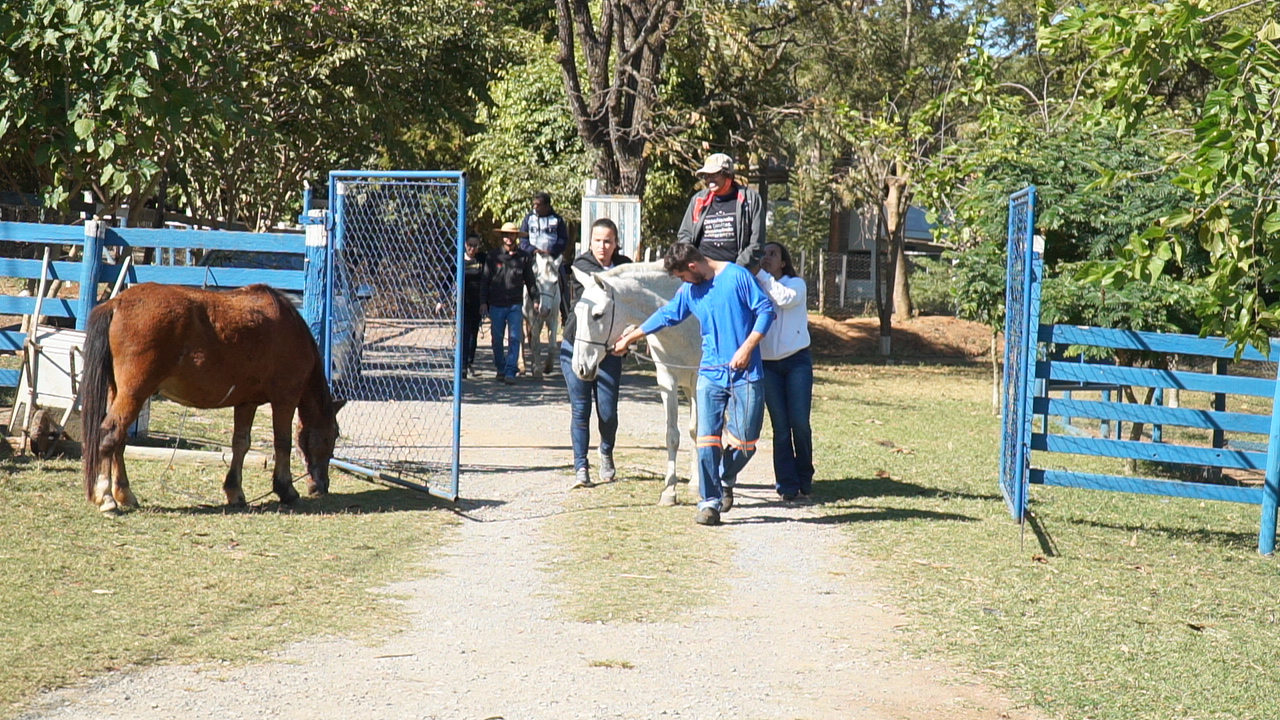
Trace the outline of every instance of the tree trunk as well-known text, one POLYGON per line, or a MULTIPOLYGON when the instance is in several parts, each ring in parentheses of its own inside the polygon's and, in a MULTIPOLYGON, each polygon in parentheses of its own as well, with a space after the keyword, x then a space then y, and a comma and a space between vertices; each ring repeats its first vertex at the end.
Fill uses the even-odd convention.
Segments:
POLYGON ((561 66, 568 102, 584 144, 598 153, 593 169, 604 193, 643 195, 649 164, 646 149, 653 136, 652 118, 657 102, 667 38, 671 36, 684 7, 684 0, 604 0, 596 11, 589 0, 556 0, 559 51, 557 60, 561 66))
POLYGON ((905 249, 905 232, 906 216, 909 205, 908 178, 901 174, 902 166, 896 163, 900 174, 888 177, 885 203, 885 214, 886 231, 889 242, 889 250, 893 255, 892 313, 894 321, 902 321, 911 317, 913 312, 909 289, 909 267, 906 260, 905 249))

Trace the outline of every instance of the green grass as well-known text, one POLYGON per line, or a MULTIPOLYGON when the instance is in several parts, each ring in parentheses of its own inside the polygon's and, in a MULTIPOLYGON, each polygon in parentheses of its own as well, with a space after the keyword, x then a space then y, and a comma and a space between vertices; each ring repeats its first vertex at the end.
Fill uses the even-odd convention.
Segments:
MULTIPOLYGON (((1059 717, 1136 720, 1275 718, 1280 699, 1280 566, 1255 552, 1259 510, 1256 506, 1033 486, 1031 509, 1035 516, 1023 535, 1007 514, 996 483, 999 421, 990 411, 988 369, 979 367, 849 365, 819 371, 814 412, 818 479, 815 491, 823 513, 847 530, 853 550, 877 561, 878 573, 914 617, 914 651, 960 658, 983 677, 1059 717)), ((1106 472, 1121 472, 1120 461, 1090 460, 1086 464, 1106 472)))
MULTIPOLYGON (((240 661, 306 637, 337 634, 358 636, 396 625, 397 605, 370 589, 428 570, 417 564, 424 548, 438 545, 454 517, 443 505, 419 493, 375 486, 335 471, 331 496, 306 500, 287 510, 270 501, 242 512, 222 509, 222 467, 181 465, 166 473, 162 463, 130 461, 130 478, 144 508, 113 518, 100 515, 83 497, 79 462, 0 459, 0 563, 5 571, 0 596, 0 717, 17 711, 35 691, 124 666, 171 662, 240 661)), ((246 467, 246 493, 253 498, 270 488, 269 471, 246 467)))
MULTIPOLYGON (((732 546, 727 533, 694 525, 694 504, 658 508, 656 503, 664 484, 657 478, 639 476, 632 464, 645 465, 637 458, 619 455, 619 481, 572 493, 566 501, 565 511, 549 520, 548 531, 558 554, 553 563, 559 601, 571 618, 585 622, 673 621, 685 616, 690 609, 708 606, 721 598, 732 563, 732 546)), ((646 464, 660 467, 666 450, 653 451, 646 464)), ((685 503, 697 493, 683 484, 679 490, 685 503)))

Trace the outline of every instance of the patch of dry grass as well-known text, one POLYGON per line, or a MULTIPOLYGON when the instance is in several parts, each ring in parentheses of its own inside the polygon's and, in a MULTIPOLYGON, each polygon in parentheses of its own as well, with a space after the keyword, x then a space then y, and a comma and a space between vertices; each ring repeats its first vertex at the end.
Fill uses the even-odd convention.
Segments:
MULTIPOLYGON (((284 509, 270 501, 243 511, 221 508, 221 467, 183 465, 166 472, 163 463, 130 461, 130 477, 144 508, 114 518, 101 516, 83 497, 78 461, 0 460, 0 561, 5 569, 0 601, 0 716, 16 712, 34 692, 105 671, 138 664, 245 660, 304 637, 371 632, 399 616, 395 605, 369 590, 426 570, 414 564, 424 548, 438 545, 454 518, 441 503, 419 493, 376 486, 335 471, 331 495, 284 509)), ((246 467, 246 492, 253 498, 270 488, 269 471, 246 467)))
MULTIPOLYGON (((620 480, 570 494, 565 503, 565 511, 548 521, 548 533, 556 548, 552 564, 559 581, 558 599, 571 617, 582 622, 647 622, 676 620, 691 608, 706 606, 720 599, 725 589, 724 581, 732 564, 733 544, 722 529, 694 525, 694 506, 659 507, 655 504, 663 487, 660 478, 640 478, 620 454, 620 480)), ((681 493, 687 497, 691 491, 682 486, 681 493)))

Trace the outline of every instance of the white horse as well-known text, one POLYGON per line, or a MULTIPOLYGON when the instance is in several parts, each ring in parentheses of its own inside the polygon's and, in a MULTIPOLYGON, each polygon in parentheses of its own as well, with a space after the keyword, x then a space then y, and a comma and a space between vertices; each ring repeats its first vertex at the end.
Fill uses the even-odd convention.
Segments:
POLYGON ((561 260, 542 253, 534 253, 534 270, 538 296, 534 296, 526 290, 523 306, 523 315, 527 322, 527 344, 529 359, 525 369, 530 369, 534 378, 541 380, 544 374, 551 374, 553 363, 558 356, 559 309, 560 303, 560 268, 561 260), (542 333, 544 325, 548 330, 549 339, 546 349, 546 360, 539 362, 543 350, 542 333), (535 311, 535 304, 540 302, 540 311, 535 311))
MULTIPOLYGON (((572 363, 573 370, 581 379, 589 381, 595 378, 601 361, 629 325, 638 325, 673 297, 681 282, 667 273, 660 263, 632 263, 593 275, 573 270, 585 290, 574 309, 576 316, 576 333, 572 363)), ((691 317, 680 324, 646 338, 656 366, 657 381, 667 416, 667 444, 668 458, 665 487, 659 499, 659 505, 676 505, 676 460, 680 442, 679 411, 677 390, 682 389, 690 401, 690 417, 688 429, 691 440, 696 440, 696 383, 701 354, 700 327, 696 318, 691 317)), ((698 474, 697 455, 692 460, 691 480, 696 488, 698 474)))

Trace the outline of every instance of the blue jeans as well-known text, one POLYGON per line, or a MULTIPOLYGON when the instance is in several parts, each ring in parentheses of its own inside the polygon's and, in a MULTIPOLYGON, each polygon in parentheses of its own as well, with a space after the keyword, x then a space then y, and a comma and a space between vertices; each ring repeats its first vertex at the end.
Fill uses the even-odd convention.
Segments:
POLYGON ((700 509, 709 508, 720 510, 724 487, 732 488, 736 483, 737 477, 754 453, 763 422, 764 406, 761 382, 747 382, 728 387, 716 385, 700 375, 697 384, 697 437, 696 446, 700 475, 700 509))
POLYGON ((474 362, 478 339, 478 335, 481 324, 481 317, 478 305, 474 306, 466 305, 464 309, 463 336, 463 366, 470 367, 474 362))
POLYGON ((764 399, 769 412, 773 436, 773 459, 776 491, 782 495, 807 494, 811 493, 814 474, 811 420, 813 368, 810 350, 806 348, 783 359, 764 362, 764 399))
POLYGON ((491 323, 492 346, 495 368, 506 377, 515 377, 517 369, 523 335, 522 316, 522 308, 519 304, 506 307, 489 306, 489 315, 491 323), (506 351, 504 354, 504 336, 506 340, 506 351))
POLYGON ((571 408, 571 424, 570 428, 574 457, 575 471, 588 468, 588 450, 590 442, 590 421, 594 399, 600 436, 599 451, 602 455, 612 455, 618 427, 617 409, 623 357, 607 354, 601 362, 596 379, 592 381, 582 381, 572 369, 573 343, 562 342, 560 346, 560 367, 567 386, 571 408))

